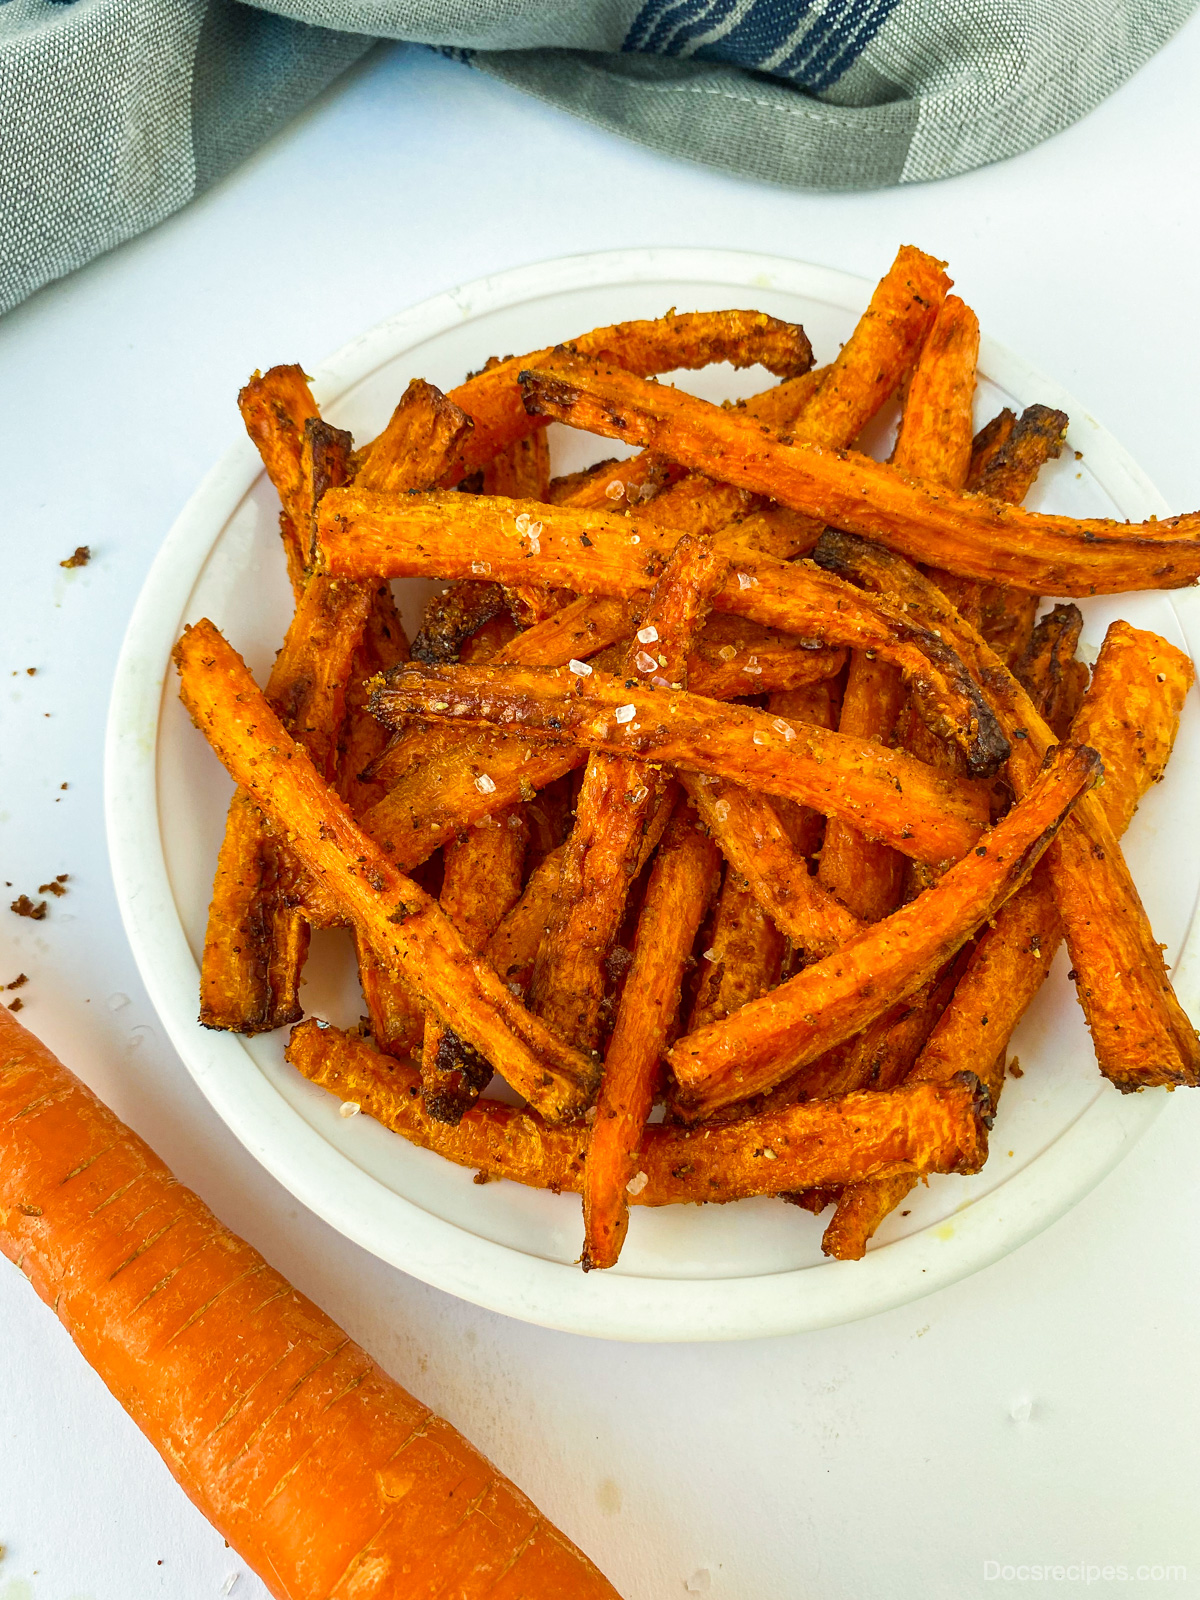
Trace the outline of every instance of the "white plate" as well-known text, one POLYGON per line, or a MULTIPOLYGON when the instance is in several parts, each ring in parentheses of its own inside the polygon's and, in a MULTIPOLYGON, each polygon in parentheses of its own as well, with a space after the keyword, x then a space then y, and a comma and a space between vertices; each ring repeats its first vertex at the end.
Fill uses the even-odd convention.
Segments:
MULTIPOLYGON (((1163 1090, 1123 1098, 1101 1079, 1061 959, 1013 1041, 1026 1073, 1007 1087, 985 1172, 971 1178, 938 1178, 888 1221, 863 1262, 826 1262, 818 1249, 822 1223, 777 1201, 636 1211, 619 1268, 584 1276, 575 1264, 581 1244, 580 1200, 498 1183, 478 1188, 469 1173, 407 1143, 366 1118, 340 1120, 335 1101, 285 1065, 283 1032, 250 1039, 202 1030, 196 1021, 199 950, 230 784, 180 707, 168 655, 185 622, 209 615, 264 677, 291 613, 276 527, 277 503, 250 442, 240 437, 202 483, 165 541, 132 617, 116 675, 108 727, 106 793, 111 860, 124 922, 147 987, 172 1040, 204 1094, 248 1149, 304 1204, 358 1244, 422 1280, 481 1305, 543 1325, 604 1337, 647 1340, 722 1339, 778 1334, 848 1321, 916 1298, 1000 1258, 1060 1216, 1108 1172, 1165 1105, 1163 1090)), ((449 388, 490 355, 534 349, 599 324, 681 308, 756 307, 806 325, 820 360, 829 360, 871 293, 867 281, 789 261, 735 252, 673 249, 579 256, 509 272, 441 295, 368 331, 316 369, 315 393, 330 420, 370 438, 414 374, 449 388)), ((1032 504, 1064 512, 1141 517, 1170 509, 1127 455, 1068 395, 1012 354, 984 340, 978 416, 1040 400, 1069 412, 1071 452, 1044 473, 1032 504)), ((1186 1005, 1194 1002, 1200 963, 1188 938, 1200 879, 1200 833, 1189 825, 1188 797, 1200 777, 1200 718, 1192 696, 1169 777, 1148 796, 1128 836, 1128 854, 1160 938, 1167 940, 1186 1005)), ((1200 642, 1194 598, 1149 593, 1086 602, 1085 643, 1094 647, 1118 614, 1184 645, 1200 642)), ((359 1009, 347 939, 331 933, 315 938, 305 1005, 338 1021, 356 1021, 359 1009)), ((680 380, 710 398, 751 393, 770 379, 721 367, 680 380)), ((612 445, 556 430, 557 470, 568 470, 612 451, 612 445)), ((402 585, 401 604, 410 622, 427 585, 402 585)), ((296 352, 247 351, 249 366, 296 352)))

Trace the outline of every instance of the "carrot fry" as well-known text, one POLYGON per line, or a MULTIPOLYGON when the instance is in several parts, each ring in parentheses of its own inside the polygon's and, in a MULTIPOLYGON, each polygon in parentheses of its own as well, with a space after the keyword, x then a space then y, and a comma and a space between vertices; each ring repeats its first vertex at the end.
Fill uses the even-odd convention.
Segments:
POLYGON ((624 460, 608 459, 581 471, 552 479, 545 497, 549 503, 573 506, 580 509, 611 509, 621 506, 632 506, 652 497, 684 474, 685 469, 645 451, 624 460))
POLYGON ((526 404, 536 415, 647 446, 740 487, 771 495, 784 504, 847 531, 882 540, 914 560, 934 562, 960 575, 1043 593, 1074 595, 1186 586, 1200 577, 1200 512, 1135 524, 1033 513, 978 496, 946 495, 865 456, 778 441, 754 422, 665 385, 649 384, 617 368, 593 366, 556 353, 547 363, 521 374, 526 404))
MULTIPOLYGON (((539 429, 529 435, 515 441, 495 456, 481 471, 481 489, 485 494, 539 501, 548 500, 550 477, 550 456, 547 430, 539 429)), ((508 605, 524 626, 534 624, 554 614, 560 607, 554 592, 542 586, 518 585, 507 592, 508 605)))
MULTIPOLYGON (((666 811, 671 783, 631 758, 591 755, 576 807, 576 824, 567 842, 558 893, 535 965, 530 992, 532 1006, 558 1035, 591 1052, 599 1046, 604 982, 603 963, 617 934, 646 833, 656 807, 666 811)), ((682 678, 692 641, 727 570, 727 562, 708 541, 683 536, 646 606, 642 627, 629 650, 627 669, 631 678, 668 673, 672 679, 682 678)))
POLYGON ((238 406, 248 433, 260 452, 269 477, 279 495, 282 506, 280 530, 294 596, 299 599, 310 562, 306 539, 310 506, 307 502, 305 479, 301 463, 305 424, 319 414, 303 369, 297 365, 276 366, 264 373, 256 372, 238 395, 238 406))
POLYGON ((863 922, 809 873, 807 861, 790 840, 771 802, 756 792, 719 779, 715 781, 692 774, 682 774, 682 782, 706 827, 714 835, 731 867, 745 879, 759 903, 780 930, 811 959, 823 956, 863 931, 863 922))
POLYGON ((281 1600, 387 1593, 417 1595, 413 1573, 438 1573, 463 1600, 535 1594, 545 1600, 616 1600, 616 1592, 582 1554, 450 1426, 395 1383, 337 1326, 181 1185, 154 1153, 6 1011, 0 1019, 0 1252, 16 1263, 67 1329, 82 1354, 154 1446, 191 1500, 281 1600))
POLYGON ((463 644, 485 624, 505 611, 507 603, 503 589, 499 583, 463 581, 430 598, 423 615, 421 627, 412 642, 410 658, 429 663, 455 661, 463 644))
POLYGON ((1064 412, 1035 403, 1024 410, 1019 420, 1013 419, 1011 412, 1002 413, 1009 423, 974 450, 967 488, 988 498, 1016 505, 1022 502, 1032 487, 1042 466, 1060 454, 1069 419, 1064 412))
POLYGON ((210 623, 203 621, 186 630, 175 651, 185 705, 222 760, 312 876, 338 901, 377 959, 400 970, 424 1006, 451 1024, 457 1034, 492 1062, 515 1089, 554 1119, 573 1114, 584 1107, 596 1081, 589 1060, 559 1043, 539 1021, 522 1008, 484 960, 469 950, 447 917, 423 890, 396 870, 387 856, 358 828, 336 795, 326 788, 303 749, 293 742, 261 694, 240 659, 210 623))
POLYGON ((715 845, 698 828, 689 809, 677 809, 655 859, 639 920, 631 965, 624 986, 604 1065, 584 1171, 583 1194, 585 1240, 582 1258, 583 1269, 610 1267, 616 1262, 628 1228, 628 1185, 634 1178, 638 1148, 651 1110, 660 1058, 675 1025, 685 967, 718 879, 719 859, 715 845))
MULTIPOLYGON (((201 966, 200 1021, 207 1027, 255 1034, 295 1021, 300 1017, 298 986, 308 941, 305 920, 285 887, 289 871, 276 840, 268 838, 256 809, 242 789, 232 798, 219 859, 201 966)), ((317 577, 308 581, 282 648, 269 677, 266 693, 287 727, 304 746, 324 777, 332 776, 350 666, 371 602, 371 591, 365 586, 317 577)))
MULTIPOLYGON (((688 1129, 663 1124, 645 1128, 636 1163, 647 1180, 626 1191, 630 1204, 654 1206, 701 1201, 717 1202, 844 1183, 893 1172, 978 1171, 986 1156, 985 1108, 975 1080, 963 1074, 951 1084, 905 1085, 890 1093, 863 1092, 840 1099, 795 1105, 766 1116, 688 1129)), ((293 1030, 286 1057, 304 1076, 421 1147, 484 1174, 555 1191, 581 1192, 585 1166, 587 1125, 550 1125, 538 1116, 492 1100, 478 1100, 454 1127, 432 1120, 422 1107, 419 1074, 397 1061, 381 1056, 363 1039, 309 1019, 293 1030)))
POLYGON ((1032 631, 1028 645, 1012 669, 1014 675, 1031 696, 1056 737, 1065 738, 1087 687, 1088 676, 1086 666, 1074 658, 1083 623, 1082 615, 1075 605, 1059 605, 1039 621, 1032 631))
MULTIPOLYGON (((1156 1085, 1200 1083, 1200 1039, 1175 995, 1141 900, 1099 798, 1087 795, 1079 805, 1048 856, 1055 897, 1064 925, 1078 990, 1102 1072, 1125 1092, 1156 1085)), ((1008 771, 1018 794, 1031 783, 1037 762, 1053 743, 1053 735, 1025 690, 971 627, 931 583, 896 554, 847 535, 825 535, 817 559, 871 587, 888 592, 927 625, 939 627, 971 663, 999 719, 1013 735, 1008 771)))
MULTIPOLYGON (((482 951, 504 916, 520 900, 523 863, 529 835, 528 825, 520 807, 496 814, 458 840, 447 845, 443 854, 444 876, 439 903, 471 951, 482 951)), ((425 1025, 421 1071, 426 1103, 431 1115, 443 1121, 455 1121, 491 1079, 491 1065, 475 1051, 468 1052, 453 1030, 432 1018, 425 1025)))
POLYGON ((822 1240, 822 1251, 830 1257, 843 1260, 859 1260, 865 1255, 868 1242, 888 1215, 902 1203, 919 1181, 915 1174, 900 1173, 848 1186, 837 1197, 835 1214, 825 1229, 822 1240))
POLYGON ((842 815, 906 853, 936 865, 959 859, 971 848, 986 814, 985 798, 973 784, 941 774, 900 752, 802 724, 793 725, 750 707, 723 704, 683 691, 645 686, 629 689, 627 682, 594 670, 583 677, 562 669, 412 666, 401 667, 372 697, 376 715, 393 725, 406 716, 446 718, 469 725, 519 728, 522 734, 583 745, 595 751, 704 772, 795 800, 831 815, 842 815))
POLYGON ((520 898, 499 923, 486 944, 487 957, 503 981, 523 995, 527 990, 543 933, 559 888, 565 847, 561 845, 549 853, 532 872, 520 898))
POLYGON ((473 423, 462 408, 433 385, 421 379, 413 379, 408 386, 382 434, 362 452, 354 479, 363 489, 399 495, 439 480, 473 431, 473 423))
MULTIPOLYGON (((812 365, 811 347, 803 329, 755 311, 730 310, 676 314, 595 329, 556 348, 586 356, 619 351, 622 363, 644 377, 681 369, 696 369, 726 360, 739 368, 760 364, 777 376, 790 377, 806 372, 812 365)), ((538 424, 524 412, 517 380, 522 368, 552 353, 547 350, 491 363, 450 392, 448 397, 473 419, 474 432, 464 440, 458 460, 444 480, 449 484, 482 467, 508 445, 532 432, 538 424)))
MULTIPOLYGON (((483 576, 500 583, 540 582, 622 600, 653 586, 674 545, 674 536, 643 519, 631 533, 631 519, 598 512, 528 506, 523 502, 453 494, 409 495, 402 500, 349 489, 332 491, 324 497, 318 518, 323 569, 332 575, 363 578, 433 575, 453 579, 483 576), (517 519, 536 511, 542 529, 532 544, 517 519)), ((715 608, 791 634, 811 644, 871 649, 900 667, 925 719, 962 746, 972 773, 990 775, 1006 758, 1007 748, 987 704, 962 664, 936 634, 918 628, 884 603, 805 564, 786 563, 739 547, 730 579, 714 600, 715 608)))
POLYGON ((769 1088, 829 1048, 850 1037, 919 988, 1022 883, 1047 846, 1073 802, 1098 777, 1100 761, 1090 749, 1063 749, 1053 756, 1025 798, 982 839, 977 849, 947 871, 935 886, 822 961, 809 966, 778 989, 733 1015, 678 1041, 667 1056, 680 1086, 678 1104, 694 1118, 769 1088))
POLYGON ((712 1021, 719 1020, 764 993, 780 979, 784 939, 751 890, 748 881, 731 866, 726 871, 713 922, 710 948, 704 952, 704 966, 687 1029, 692 1033, 712 1021))

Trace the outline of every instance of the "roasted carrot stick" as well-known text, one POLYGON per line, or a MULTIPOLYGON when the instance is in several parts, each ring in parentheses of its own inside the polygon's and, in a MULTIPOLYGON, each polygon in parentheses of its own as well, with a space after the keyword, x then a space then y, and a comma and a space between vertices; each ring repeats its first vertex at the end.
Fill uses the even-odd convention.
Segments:
POLYGON ((294 596, 300 599, 309 565, 309 553, 305 540, 308 510, 301 460, 306 422, 320 415, 302 368, 295 364, 272 367, 265 373, 256 372, 239 393, 237 402, 248 433, 260 452, 269 477, 279 495, 282 507, 280 530, 294 596))
POLYGON ((348 1336, 180 1184, 155 1154, 4 1010, 0 1014, 0 1251, 18 1265, 70 1333, 80 1352, 154 1445, 189 1498, 262 1579, 276 1600, 345 1600, 451 1592, 460 1598, 535 1595, 544 1600, 615 1600, 616 1592, 591 1563, 459 1434, 387 1376, 348 1336))
MULTIPOLYGON (((864 1092, 833 1100, 790 1106, 769 1115, 690 1129, 666 1125, 647 1126, 636 1158, 645 1179, 626 1190, 631 1204, 655 1206, 702 1201, 718 1203, 856 1180, 896 1172, 977 1171, 986 1157, 985 1105, 975 1079, 963 1074, 952 1084, 906 1085, 888 1094, 864 1092)), ((453 1128, 429 1118, 421 1103, 419 1074, 398 1061, 380 1055, 363 1039, 309 1019, 293 1030, 286 1055, 303 1075, 418 1145, 485 1174, 556 1191, 580 1192, 585 1164, 587 1125, 551 1125, 536 1115, 493 1100, 479 1099, 453 1128)))
POLYGON ((619 369, 592 365, 556 354, 540 367, 521 374, 526 405, 538 415, 656 449, 735 485, 769 495, 801 512, 851 532, 886 542, 914 560, 934 562, 960 575, 1043 593, 1077 595, 1187 586, 1200 576, 1200 512, 1135 524, 1033 513, 976 496, 945 495, 865 456, 780 442, 753 422, 664 385, 651 385, 619 369))
MULTIPOLYGON (((959 491, 966 481, 972 454, 972 411, 980 330, 975 313, 953 294, 943 302, 921 350, 907 394, 892 462, 901 472, 959 491)), ((897 907, 904 891, 904 866, 899 854, 836 818, 827 825, 819 868, 820 880, 866 921, 877 921, 897 907)), ((872 653, 857 651, 852 654, 838 730, 889 743, 903 703, 903 684, 897 668, 872 653)))
POLYGON ((354 479, 365 489, 396 494, 405 493, 419 485, 423 487, 443 476, 447 466, 474 430, 472 422, 463 409, 433 385, 416 378, 409 385, 383 432, 359 454, 354 479))
POLYGON ((221 759, 312 876, 335 898, 378 960, 400 971, 425 1007, 451 1024, 458 1036, 486 1057, 510 1084, 553 1118, 576 1114, 588 1101, 597 1077, 592 1062, 563 1045, 516 1001, 487 962, 471 951, 437 904, 362 833, 336 795, 325 786, 301 747, 291 739, 255 685, 243 662, 208 621, 186 630, 175 651, 185 705, 221 759))
POLYGON ((935 771, 898 751, 803 724, 794 725, 751 707, 727 705, 672 688, 635 687, 594 669, 583 676, 563 669, 410 666, 401 667, 372 698, 375 714, 393 725, 406 716, 453 720, 468 725, 520 728, 523 734, 582 745, 592 750, 713 774, 847 818, 906 853, 935 865, 957 860, 971 848, 986 813, 985 799, 973 784, 935 771))
POLYGON ((1089 683, 1086 665, 1074 658, 1084 618, 1075 605, 1057 605, 1033 627, 1028 645, 1013 666, 1013 674, 1029 693, 1054 734, 1060 738, 1065 738, 1089 683))
POLYGON ((720 859, 715 845, 699 828, 691 810, 685 806, 676 810, 654 863, 638 923, 632 962, 625 982, 605 1061, 587 1153, 583 1185, 584 1236, 583 1269, 611 1267, 617 1261, 628 1227, 628 1184, 634 1180, 638 1150, 653 1102, 661 1056, 675 1026, 684 972, 699 928, 716 887, 720 859))
MULTIPOLYGON (((675 314, 595 329, 558 347, 585 355, 617 351, 630 370, 645 376, 681 369, 696 369, 726 360, 739 368, 761 364, 780 378, 805 373, 812 365, 811 346, 802 328, 755 311, 730 310, 675 314)), ((551 352, 544 351, 491 363, 450 392, 448 397, 472 418, 475 431, 464 440, 458 462, 445 478, 448 484, 481 467, 512 442, 530 433, 537 424, 523 410, 516 378, 523 367, 551 352)))
MULTIPOLYGON (((631 518, 459 494, 408 495, 402 499, 349 489, 331 491, 323 499, 318 521, 322 563, 328 574, 355 578, 438 576, 447 579, 478 577, 505 583, 534 581, 622 600, 653 586, 676 540, 671 532, 642 519, 631 532, 631 518), (537 513, 541 530, 532 542, 520 518, 537 513)), ((919 629, 887 605, 803 563, 788 563, 740 547, 729 582, 713 600, 716 608, 815 643, 869 649, 900 667, 926 721, 961 745, 972 773, 994 773, 1008 751, 982 695, 952 651, 935 634, 919 629)))
POLYGON ((1055 834, 1066 812, 1099 775, 1100 760, 1090 749, 1059 748, 1022 802, 980 840, 979 846, 914 901, 735 1015, 677 1041, 668 1057, 680 1087, 678 1105, 694 1118, 773 1087, 790 1073, 855 1033, 919 988, 1018 889, 1055 834))

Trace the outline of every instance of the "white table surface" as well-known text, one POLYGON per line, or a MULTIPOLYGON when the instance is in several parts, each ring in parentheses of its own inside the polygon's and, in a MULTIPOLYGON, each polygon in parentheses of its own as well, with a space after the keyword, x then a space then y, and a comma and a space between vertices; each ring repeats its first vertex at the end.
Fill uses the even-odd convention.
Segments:
MULTIPOLYGON (((963 1600, 1038 1592, 1192 1594, 1200 1580, 1195 1334, 1200 1305, 1200 1097, 1181 1093, 1125 1163, 1063 1221, 999 1265, 908 1308, 824 1333, 725 1346, 626 1346, 542 1331, 459 1303, 366 1256, 309 1214, 257 1167, 204 1102, 158 1027, 123 938, 106 860, 101 795, 103 729, 111 674, 127 617, 157 546, 191 488, 238 429, 234 393, 253 366, 320 357, 394 310, 485 272, 565 253, 650 244, 706 244, 778 252, 876 277, 903 240, 941 254, 988 330, 1061 379, 1114 431, 1180 510, 1200 504, 1196 424, 1200 19, 1087 120, 1022 158, 954 180, 880 193, 814 197, 736 180, 661 158, 591 129, 427 51, 381 49, 252 161, 183 214, 29 302, 0 323, 0 399, 4 540, 0 813, 4 900, 67 870, 70 892, 37 924, 0 912, 0 983, 28 972, 23 1016, 220 1214, 358 1338, 392 1374, 463 1429, 596 1559, 630 1600, 666 1600, 709 1578, 713 1600, 963 1600), (1062 1563, 1066 1575, 1046 1583, 989 1576, 988 1564, 1062 1563), (1186 1576, 1087 1580, 1087 1567, 1186 1568, 1186 1576), (57 563, 81 542, 94 550, 89 567, 66 573, 57 563)), ((206 1600, 267 1594, 191 1506, 19 1274, 3 1265, 0 1287, 0 1600, 206 1600)))

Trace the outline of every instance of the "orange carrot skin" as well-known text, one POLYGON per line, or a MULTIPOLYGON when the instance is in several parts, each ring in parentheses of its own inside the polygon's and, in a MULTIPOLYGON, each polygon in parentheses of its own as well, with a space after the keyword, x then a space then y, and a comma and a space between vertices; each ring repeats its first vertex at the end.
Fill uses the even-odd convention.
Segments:
POLYGON ((614 1600, 617 1591, 455 1430, 395 1383, 325 1315, 215 1218, 199 1198, 177 1182, 155 1154, 6 1011, 0 1016, 0 1250, 21 1267, 42 1299, 52 1306, 82 1353, 154 1445, 193 1502, 281 1600, 402 1600, 426 1593, 435 1574, 440 1592, 464 1597, 536 1595, 541 1600, 614 1600))

